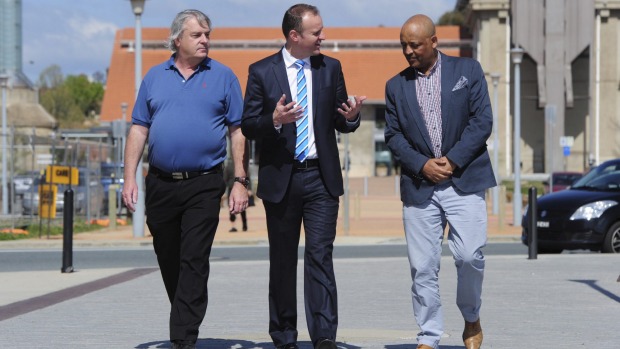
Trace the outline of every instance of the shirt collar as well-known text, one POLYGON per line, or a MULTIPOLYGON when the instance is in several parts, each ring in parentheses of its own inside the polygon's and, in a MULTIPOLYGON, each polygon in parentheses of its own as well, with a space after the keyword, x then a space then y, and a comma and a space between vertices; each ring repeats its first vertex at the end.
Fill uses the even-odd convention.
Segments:
MULTIPOLYGON (((433 66, 430 70, 429 76, 433 75, 441 66, 441 55, 438 50, 437 53, 437 59, 433 66)), ((418 76, 422 77, 426 77, 426 75, 422 72, 419 70, 414 68, 415 71, 418 76)))
MULTIPOLYGON (((285 66, 288 68, 292 66, 294 66, 295 63, 298 59, 294 57, 287 51, 285 47, 282 50, 283 60, 284 58, 285 66)), ((305 57, 307 58, 302 59, 305 63, 304 67, 309 66, 310 62, 310 57, 305 57)))
MULTIPOLYGON (((167 63, 167 69, 176 70, 178 70, 175 65, 175 61, 176 53, 173 53, 170 57, 167 63)), ((199 65, 199 70, 205 69, 209 69, 211 66, 211 59, 207 56, 199 65)))

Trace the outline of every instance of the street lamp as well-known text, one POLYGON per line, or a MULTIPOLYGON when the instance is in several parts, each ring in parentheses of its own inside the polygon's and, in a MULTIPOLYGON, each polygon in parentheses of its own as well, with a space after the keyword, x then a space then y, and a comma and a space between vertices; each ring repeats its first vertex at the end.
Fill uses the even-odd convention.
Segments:
POLYGON ((514 72, 514 79, 515 83, 514 94, 514 124, 513 149, 514 156, 513 160, 514 174, 513 212, 513 227, 520 223, 521 216, 521 208, 522 204, 520 176, 521 168, 520 164, 521 160, 520 156, 521 120, 521 116, 520 85, 521 81, 520 72, 520 65, 522 61, 524 50, 518 46, 511 50, 512 61, 515 65, 514 72))
MULTIPOLYGON (((132 9, 135 16, 135 97, 137 98, 142 78, 142 47, 141 24, 141 16, 144 10, 145 0, 130 0, 132 9)), ((135 207, 135 211, 133 217, 133 234, 134 238, 145 236, 144 234, 145 201, 142 162, 142 157, 140 156, 136 172, 136 180, 138 188, 138 199, 135 207)))
POLYGON ((7 110, 6 91, 8 84, 9 76, 3 73, 0 77, 0 83, 2 90, 2 215, 8 215, 8 196, 7 173, 7 143, 6 139, 7 133, 7 110))
MULTIPOLYGON (((120 156, 119 158, 120 162, 120 163, 124 163, 124 152, 126 143, 127 131, 127 113, 128 103, 124 102, 121 103, 122 118, 122 122, 120 130, 121 130, 120 156)), ((121 174, 119 172, 119 179, 121 174)), ((120 172, 120 165, 119 167, 118 166, 120 172)))
POLYGON ((498 88, 499 80, 501 75, 498 73, 491 73, 490 77, 491 77, 493 88, 493 166, 496 180, 497 184, 492 190, 493 199, 492 212, 496 216, 499 212, 499 187, 500 183, 499 178, 499 146, 498 123, 498 88))

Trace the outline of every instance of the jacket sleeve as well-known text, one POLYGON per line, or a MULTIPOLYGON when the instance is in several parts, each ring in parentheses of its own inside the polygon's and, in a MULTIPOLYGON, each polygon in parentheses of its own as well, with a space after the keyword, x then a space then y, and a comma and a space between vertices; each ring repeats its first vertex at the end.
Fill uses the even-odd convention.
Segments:
POLYGON ((273 112, 275 108, 275 103, 269 103, 265 96, 265 90, 263 73, 265 69, 261 69, 255 65, 250 65, 249 72, 244 101, 244 107, 242 121, 241 125, 242 131, 246 138, 250 139, 269 138, 275 138, 279 135, 273 124, 273 112))

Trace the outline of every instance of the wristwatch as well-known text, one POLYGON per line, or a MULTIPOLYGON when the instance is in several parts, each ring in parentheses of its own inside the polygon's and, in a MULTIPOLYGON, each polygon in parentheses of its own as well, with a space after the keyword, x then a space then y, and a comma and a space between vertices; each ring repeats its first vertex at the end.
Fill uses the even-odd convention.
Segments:
POLYGON ((250 181, 248 177, 235 177, 234 180, 234 182, 238 182, 242 184, 245 188, 248 188, 250 181))

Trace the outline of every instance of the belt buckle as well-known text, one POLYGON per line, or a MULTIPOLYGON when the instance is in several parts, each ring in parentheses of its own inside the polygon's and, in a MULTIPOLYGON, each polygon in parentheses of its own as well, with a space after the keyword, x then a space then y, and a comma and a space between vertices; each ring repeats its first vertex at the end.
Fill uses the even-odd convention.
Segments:
POLYGON ((180 180, 184 179, 185 178, 184 175, 186 173, 182 172, 172 172, 171 174, 173 179, 180 180))

